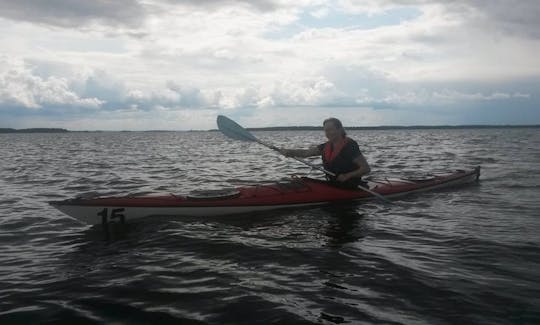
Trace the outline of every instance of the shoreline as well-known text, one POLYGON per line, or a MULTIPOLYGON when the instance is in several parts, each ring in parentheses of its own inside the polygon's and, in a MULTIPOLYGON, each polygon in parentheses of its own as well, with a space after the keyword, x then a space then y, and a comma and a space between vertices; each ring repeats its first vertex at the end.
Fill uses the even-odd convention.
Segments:
MULTIPOLYGON (((536 128, 540 128, 540 125, 432 125, 415 125, 413 126, 355 126, 345 127, 346 130, 435 130, 439 129, 443 130, 460 129, 513 129, 536 128)), ((218 129, 202 130, 79 130, 69 130, 61 128, 28 128, 22 129, 4 128, 0 128, 0 134, 27 133, 72 133, 95 132, 199 132, 218 131, 218 129)), ((274 127, 264 127, 246 128, 246 130, 253 131, 318 131, 323 130, 322 126, 278 126, 274 127)))

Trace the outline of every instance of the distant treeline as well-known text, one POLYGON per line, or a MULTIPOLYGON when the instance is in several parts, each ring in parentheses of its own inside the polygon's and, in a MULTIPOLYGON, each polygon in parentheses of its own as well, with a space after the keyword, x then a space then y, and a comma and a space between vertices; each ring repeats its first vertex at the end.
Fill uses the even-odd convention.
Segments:
MULTIPOLYGON (((345 126, 345 130, 395 130, 422 129, 473 129, 504 128, 540 128, 540 125, 458 125, 454 126, 450 125, 434 126, 425 126, 419 125, 417 126, 377 126, 355 127, 349 127, 345 126)), ((288 126, 286 127, 272 127, 252 128, 248 128, 248 130, 253 131, 290 131, 323 130, 322 126, 288 126)))
POLYGON ((69 132, 68 130, 59 128, 36 128, 20 129, 4 128, 0 128, 0 133, 62 133, 69 132))
MULTIPOLYGON (((454 126, 450 125, 434 126, 424 126, 420 125, 418 126, 376 126, 354 127, 345 127, 346 130, 398 130, 439 129, 478 129, 501 128, 509 128, 513 129, 518 128, 540 128, 540 125, 458 125, 454 126)), ((179 132, 172 130, 159 130, 137 131, 131 131, 127 130, 119 131, 71 131, 61 128, 30 128, 24 129, 0 128, 0 133, 44 133, 89 132, 179 132)), ((309 130, 319 131, 323 130, 322 126, 280 126, 278 127, 247 128, 247 130, 254 131, 311 131, 309 130)), ((186 132, 205 132, 205 130, 190 130, 186 132)), ((216 129, 211 129, 210 131, 220 131, 216 129)))

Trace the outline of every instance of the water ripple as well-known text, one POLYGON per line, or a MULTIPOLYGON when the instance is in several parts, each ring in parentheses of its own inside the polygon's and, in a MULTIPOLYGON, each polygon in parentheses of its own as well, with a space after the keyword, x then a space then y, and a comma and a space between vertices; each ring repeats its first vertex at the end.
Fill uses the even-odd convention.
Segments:
MULTIPOLYGON (((121 132, 50 134, 0 134, 0 181, 0 323, 79 323, 182 324, 540 324, 540 241, 537 233, 540 228, 540 133, 538 129, 475 129, 467 130, 436 130, 352 131, 376 175, 421 177, 455 168, 483 165, 480 185, 429 193, 402 199, 392 208, 375 202, 214 218, 150 218, 113 230, 108 241, 99 227, 85 226, 48 206, 45 202, 90 193, 106 195, 154 193, 185 193, 198 189, 213 189, 286 179, 294 174, 320 176, 317 172, 255 144, 227 139, 217 132, 121 132)), ((290 132, 255 132, 257 137, 280 146, 305 147, 325 141, 322 133, 314 131, 290 132)))

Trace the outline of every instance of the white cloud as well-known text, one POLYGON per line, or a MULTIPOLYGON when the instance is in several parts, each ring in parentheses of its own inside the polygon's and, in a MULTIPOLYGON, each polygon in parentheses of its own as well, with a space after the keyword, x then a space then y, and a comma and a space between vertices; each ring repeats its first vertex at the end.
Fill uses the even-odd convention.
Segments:
POLYGON ((47 78, 43 78, 33 75, 30 69, 21 62, 11 62, 6 59, 0 59, 0 66, 2 67, 0 71, 0 105, 11 105, 24 108, 34 109, 38 109, 48 105, 57 106, 75 106, 95 109, 100 107, 105 102, 97 98, 91 97, 82 98, 69 88, 69 84, 67 79, 52 76, 47 78))
POLYGON ((468 93, 450 89, 434 90, 420 89, 422 90, 397 93, 391 93, 379 100, 374 100, 367 103, 385 103, 397 105, 409 105, 413 104, 418 105, 445 105, 459 103, 463 103, 479 101, 501 101, 513 99, 527 99, 531 98, 531 94, 501 92, 485 93, 480 92, 468 93))
POLYGON ((462 100, 481 101, 485 101, 505 99, 518 98, 530 98, 530 94, 513 93, 495 92, 490 94, 476 93, 463 93, 458 91, 446 89, 440 92, 433 92, 433 99, 439 99, 445 102, 454 102, 462 100))
MULTIPOLYGON (((146 111, 127 108, 123 110, 111 111, 98 111, 92 115, 82 116, 76 119, 66 119, 61 116, 53 116, 47 119, 42 118, 34 123, 39 123, 45 127, 62 127, 71 130, 189 130, 191 129, 206 130, 215 128, 216 113, 215 110, 206 110, 202 109, 190 110, 170 110, 166 108, 156 108, 157 109, 150 111, 146 111)), ((20 127, 31 127, 32 124, 25 124, 20 127)))

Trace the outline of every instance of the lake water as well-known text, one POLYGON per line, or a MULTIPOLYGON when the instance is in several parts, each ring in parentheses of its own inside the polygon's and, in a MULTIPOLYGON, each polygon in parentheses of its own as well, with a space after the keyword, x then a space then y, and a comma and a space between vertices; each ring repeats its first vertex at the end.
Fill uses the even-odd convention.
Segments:
MULTIPOLYGON (((358 141, 376 176, 418 176, 465 167, 483 166, 479 184, 407 197, 390 206, 377 202, 216 218, 147 218, 113 234, 107 241, 99 226, 86 226, 50 207, 47 202, 89 193, 103 194, 184 193, 197 189, 210 189, 284 179, 294 174, 317 177, 321 174, 258 145, 227 139, 218 132, 103 132, 52 134, 0 134, 0 324, 38 324, 64 322, 74 324, 410 324, 540 324, 540 128, 495 129, 350 131, 350 136, 358 141)), ((258 138, 280 146, 299 147, 325 142, 320 131, 264 132, 253 132, 258 138)))

